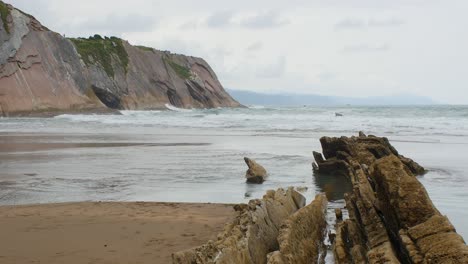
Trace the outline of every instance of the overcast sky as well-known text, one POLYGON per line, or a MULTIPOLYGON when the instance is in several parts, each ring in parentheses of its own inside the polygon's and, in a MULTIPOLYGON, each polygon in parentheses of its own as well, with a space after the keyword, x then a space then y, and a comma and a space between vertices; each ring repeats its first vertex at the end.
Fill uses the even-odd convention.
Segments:
POLYGON ((119 36, 133 44, 150 46, 159 49, 202 57, 210 63, 226 88, 273 93, 278 92, 352 96, 358 97, 401 94, 405 93, 428 96, 442 103, 468 104, 468 0, 288 0, 238 0, 234 1, 204 0, 193 1, 171 0, 158 1, 150 0, 72 0, 4 0, 33 15, 52 30, 71 36, 87 36, 95 34, 119 36))

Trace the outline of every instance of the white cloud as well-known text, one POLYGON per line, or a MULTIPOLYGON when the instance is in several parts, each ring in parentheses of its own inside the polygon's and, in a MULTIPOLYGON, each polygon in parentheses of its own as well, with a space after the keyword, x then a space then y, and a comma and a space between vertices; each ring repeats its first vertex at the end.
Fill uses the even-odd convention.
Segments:
POLYGON ((349 45, 344 47, 343 50, 345 52, 355 53, 356 52, 383 52, 388 51, 390 50, 390 46, 388 44, 374 45, 362 44, 359 44, 355 45, 349 45))
POLYGON ((348 18, 342 20, 335 24, 335 30, 353 30, 360 29, 358 30, 375 28, 390 27, 395 27, 404 25, 405 21, 401 19, 393 18, 377 19, 373 18, 369 19, 348 18))
POLYGON ((244 27, 256 29, 269 28, 274 28, 286 25, 289 23, 289 20, 281 17, 279 13, 273 11, 269 11, 267 12, 260 13, 253 15, 251 15, 241 20, 240 25, 244 26, 244 27))
POLYGON ((222 27, 229 26, 231 25, 234 14, 232 11, 220 11, 222 12, 217 12, 209 16, 206 21, 206 25, 209 27, 222 27))
POLYGON ((263 48, 263 43, 259 41, 255 41, 257 42, 254 42, 248 46, 247 45, 246 51, 252 51, 250 52, 257 51, 263 48))
POLYGON ((280 78, 284 75, 286 67, 286 58, 285 56, 281 56, 272 62, 261 66, 257 71, 256 73, 258 78, 280 78))
POLYGON ((453 0, 449 2, 438 0, 347 0, 293 0, 289 1, 275 0, 246 0, 230 1, 208 0, 201 1, 175 0, 170 1, 154 0, 99 0, 81 0, 79 4, 70 0, 5 0, 32 14, 46 26, 68 36, 115 33, 135 44, 139 44, 205 58, 212 66, 222 83, 229 88, 250 89, 256 91, 281 91, 349 96, 373 96, 404 92, 428 96, 442 102, 459 103, 468 103, 468 76, 466 72, 468 37, 466 33, 468 1, 462 0, 453 0))
POLYGON ((120 36, 124 33, 133 32, 148 32, 152 31, 157 23, 156 18, 147 16, 143 16, 136 14, 129 14, 121 16, 114 14, 112 14, 105 17, 100 17, 96 19, 91 19, 80 22, 71 26, 75 35, 79 35, 84 36, 92 35, 96 33, 103 35, 112 36, 120 36))

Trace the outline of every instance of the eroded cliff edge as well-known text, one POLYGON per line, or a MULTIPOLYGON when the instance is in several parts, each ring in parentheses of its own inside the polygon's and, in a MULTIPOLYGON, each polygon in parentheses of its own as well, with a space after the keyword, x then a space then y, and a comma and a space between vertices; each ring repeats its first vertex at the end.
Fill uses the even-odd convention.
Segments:
POLYGON ((201 58, 186 56, 139 46, 133 46, 123 40, 113 37, 109 38, 96 35, 87 39, 68 39, 59 34, 49 30, 33 17, 1 1, 0 3, 0 116, 16 115, 50 111, 72 111, 118 109, 155 109, 164 108, 167 103, 182 108, 241 107, 224 89, 211 67, 201 58))

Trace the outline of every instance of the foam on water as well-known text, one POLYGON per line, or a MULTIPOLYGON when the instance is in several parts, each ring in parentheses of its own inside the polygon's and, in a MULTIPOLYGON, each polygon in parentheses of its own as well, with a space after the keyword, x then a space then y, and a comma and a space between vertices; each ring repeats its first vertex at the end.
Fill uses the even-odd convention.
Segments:
POLYGON ((165 107, 169 110, 179 112, 190 112, 193 110, 187 109, 178 108, 170 104, 165 104, 165 107))
MULTIPOLYGON (((241 109, 180 109, 167 104, 168 111, 121 111, 122 115, 61 115, 54 118, 62 121, 75 123, 80 122, 94 123, 97 129, 101 124, 108 125, 120 125, 124 124, 151 127, 169 127, 219 129, 231 129, 235 131, 252 131, 268 133, 302 133, 313 132, 336 133, 351 133, 361 130, 373 134, 393 136, 404 136, 423 137, 419 140, 431 140, 426 137, 448 136, 455 137, 468 137, 468 124, 467 107, 440 106, 422 107, 288 107, 281 108, 259 107, 255 106, 251 108, 241 109), (336 117, 335 112, 340 112, 344 116, 336 117)), ((9 119, 3 119, 0 130, 14 130, 14 123, 9 119)), ((32 127, 42 120, 38 119, 31 123, 32 127)))
MULTIPOLYGON (((434 202, 444 214, 448 215, 459 231, 468 239, 468 227, 462 224, 468 217, 468 203, 465 189, 468 183, 468 158, 465 153, 468 142, 468 106, 386 107, 257 107, 233 109, 226 108, 189 110, 181 109, 168 105, 169 111, 123 111, 118 115, 61 115, 54 118, 0 118, 0 143, 28 142, 93 143, 145 143, 128 147, 84 148, 59 149, 16 153, 0 153, 0 204, 18 204, 42 202, 60 202, 90 200, 130 200, 196 202, 245 202, 249 199, 262 197, 266 190, 289 186, 308 186, 306 194, 309 199, 315 194, 337 184, 336 178, 324 183, 312 177, 312 151, 321 149, 319 138, 325 136, 356 135, 358 131, 388 137, 399 152, 417 161, 431 170, 428 174, 420 178, 434 202), (253 158, 266 167, 270 174, 270 179, 261 185, 246 185, 243 178, 246 168, 242 159, 244 155, 253 158), (336 112, 342 113, 343 117, 335 117, 336 112)), ((341 188, 331 188, 336 203, 340 203, 341 188)))

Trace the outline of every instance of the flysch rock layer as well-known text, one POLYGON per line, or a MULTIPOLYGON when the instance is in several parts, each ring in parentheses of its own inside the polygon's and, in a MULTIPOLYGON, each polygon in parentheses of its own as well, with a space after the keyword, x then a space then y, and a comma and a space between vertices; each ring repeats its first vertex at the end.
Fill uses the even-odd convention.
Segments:
POLYGON ((233 222, 226 225, 224 231, 218 235, 217 241, 211 241, 199 247, 173 254, 173 263, 208 263, 257 264, 267 263, 267 255, 275 251, 281 250, 273 254, 280 254, 285 257, 285 263, 315 263, 313 262, 287 262, 290 258, 291 251, 296 249, 305 250, 299 257, 317 257, 319 248, 323 247, 321 239, 317 240, 324 232, 324 207, 326 207, 326 198, 319 196, 312 204, 305 207, 305 197, 290 188, 286 190, 280 189, 276 191, 269 190, 263 198, 252 200, 247 204, 235 205, 238 215, 233 222))
POLYGON ((326 249, 323 243, 327 225, 326 218, 327 200, 325 195, 321 194, 316 196, 313 202, 297 211, 284 222, 280 229, 278 238, 279 246, 279 250, 268 255, 268 264, 290 264, 313 263, 324 263, 324 259, 326 255, 326 249))
POLYGON ((127 61, 123 62, 117 55, 111 55, 106 69, 101 62, 88 57, 82 58, 74 41, 48 29, 33 17, 0 0, 0 7, 6 11, 0 13, 7 17, 0 19, 0 116, 18 115, 34 113, 60 111, 77 111, 115 109, 162 109, 167 104, 183 108, 241 107, 224 89, 213 70, 202 58, 180 55, 148 48, 132 46, 126 41, 114 39, 122 43, 127 61))
POLYGON ((346 205, 350 219, 337 223, 334 250, 336 263, 468 263, 468 248, 460 235, 458 235, 449 220, 436 209, 423 186, 415 176, 425 172, 424 168, 412 160, 398 154, 386 138, 365 135, 361 132, 359 137, 321 138, 324 157, 318 153, 314 153, 315 160, 314 171, 326 177, 333 177, 333 174, 342 174, 350 178, 353 184, 353 192, 345 195, 346 205))

